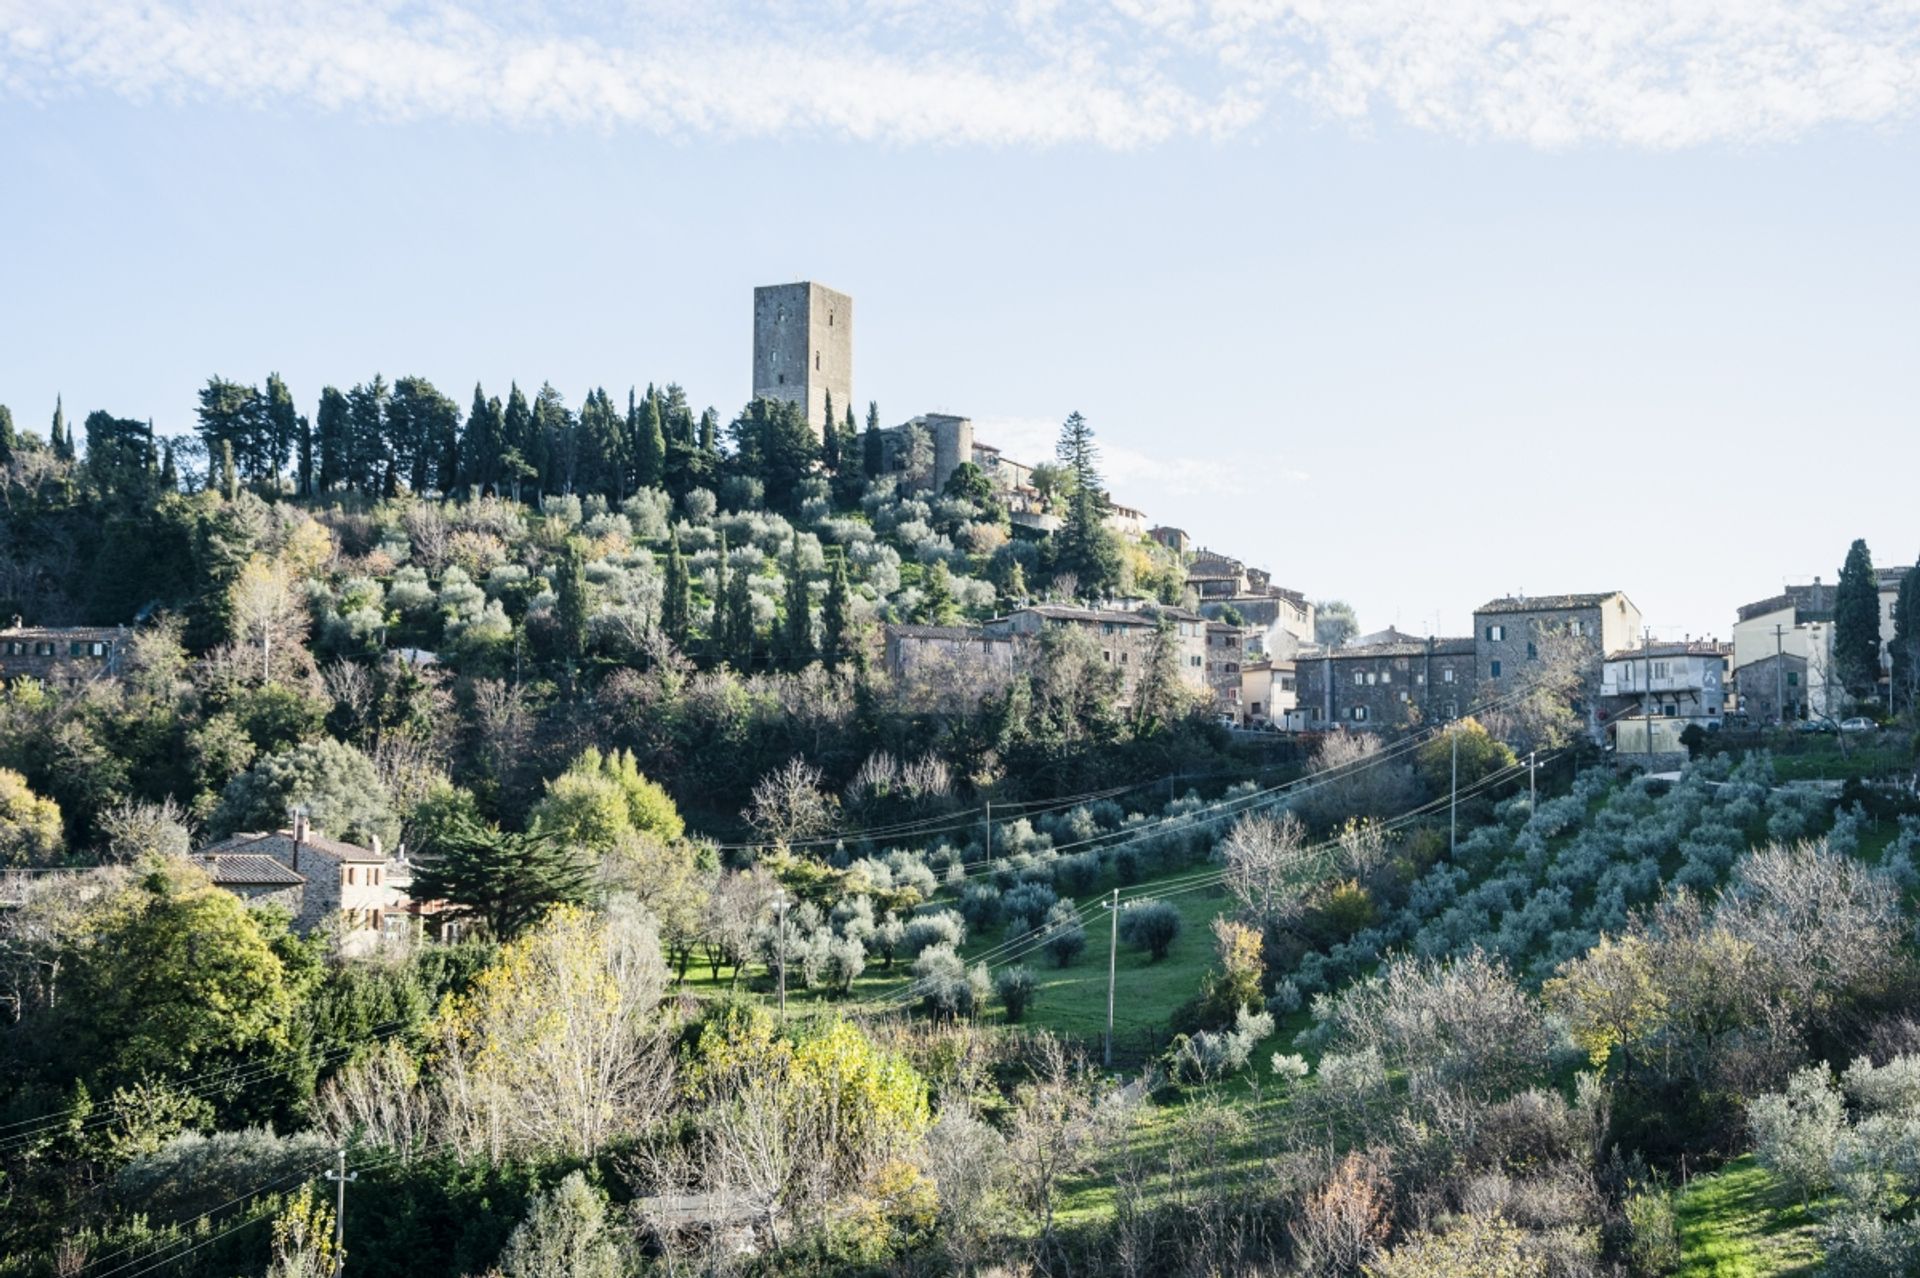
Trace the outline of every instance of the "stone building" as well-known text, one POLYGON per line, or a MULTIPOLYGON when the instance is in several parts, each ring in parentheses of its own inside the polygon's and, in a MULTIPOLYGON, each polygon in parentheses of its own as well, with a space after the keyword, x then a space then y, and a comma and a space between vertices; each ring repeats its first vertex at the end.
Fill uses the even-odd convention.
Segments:
POLYGON ((1642 761, 1651 771, 1684 765, 1690 753, 1680 738, 1687 726, 1718 727, 1726 713, 1732 646, 1704 640, 1674 643, 1658 643, 1608 654, 1604 663, 1601 688, 1603 708, 1620 762, 1642 761))
POLYGON ((1315 612, 1313 604, 1300 592, 1266 584, 1260 593, 1200 600, 1199 611, 1210 619, 1218 620, 1231 615, 1237 616, 1248 632, 1247 648, 1250 654, 1256 653, 1275 658, 1290 658, 1301 646, 1313 643, 1315 612))
POLYGON ((983 694, 1003 688, 1017 671, 1021 655, 1018 638, 973 626, 889 625, 884 628, 884 668, 917 705, 950 705, 955 709, 971 708, 983 694))
POLYGON ((94 678, 119 676, 133 634, 125 627, 29 627, 17 616, 12 619, 12 625, 0 631, 0 680, 9 682, 24 677, 72 686, 94 678))
POLYGON ((1638 646, 1642 639, 1642 615, 1622 591, 1598 593, 1495 598, 1475 610, 1476 682, 1482 685, 1481 698, 1500 695, 1524 686, 1541 662, 1569 652, 1582 668, 1582 694, 1575 709, 1593 724, 1605 655, 1638 646))
POLYGON ((188 859, 208 874, 215 886, 240 898, 250 907, 277 906, 285 909, 297 919, 302 911, 305 878, 267 854, 203 852, 188 859))
POLYGON ((1208 621, 1205 626, 1206 666, 1207 681, 1214 694, 1216 709, 1223 715, 1231 716, 1236 724, 1244 724, 1247 713, 1242 703, 1242 671, 1248 660, 1247 645, 1248 632, 1242 627, 1217 621, 1208 621))
MULTIPOLYGON (((1840 717, 1848 711, 1848 699, 1833 675, 1832 642, 1836 586, 1816 576, 1810 584, 1789 585, 1780 593, 1739 607, 1733 629, 1733 680, 1743 709, 1758 721, 1788 720, 1807 717, 1840 717)), ((1877 569, 1883 675, 1890 675, 1894 609, 1907 567, 1877 569)))
POLYGON ((1308 730, 1323 731, 1331 729, 1386 730, 1420 722, 1443 722, 1464 713, 1474 702, 1476 643, 1471 637, 1404 638, 1395 641, 1362 646, 1302 648, 1294 658, 1298 680, 1298 703, 1308 730))
POLYGON ((1139 681, 1150 662, 1161 619, 1170 623, 1176 663, 1183 684, 1198 694, 1212 691, 1207 674, 1206 620, 1198 614, 1181 608, 1157 606, 1131 611, 1086 608, 1054 604, 1040 604, 1017 610, 985 623, 990 634, 1010 636, 1022 642, 1033 642, 1048 627, 1076 627, 1097 641, 1103 660, 1122 670, 1121 705, 1131 705, 1139 681))
POLYGON ((964 461, 978 461, 971 419, 950 414, 929 413, 916 416, 898 426, 882 429, 883 466, 889 471, 900 470, 906 463, 901 453, 911 427, 925 432, 932 447, 931 469, 926 480, 933 492, 942 492, 953 473, 964 461))
POLYGON ((305 815, 296 812, 292 828, 262 833, 238 833, 201 849, 197 859, 203 864, 254 864, 260 857, 276 862, 303 881, 294 925, 302 934, 320 931, 338 936, 343 953, 362 953, 374 947, 385 933, 388 911, 404 911, 406 903, 385 879, 389 861, 376 838, 371 849, 326 838, 309 828, 305 815))
POLYGON ((754 292, 753 397, 776 399, 801 405, 818 436, 823 438, 829 397, 835 419, 842 419, 853 402, 852 377, 852 298, 814 282, 756 287, 754 292))

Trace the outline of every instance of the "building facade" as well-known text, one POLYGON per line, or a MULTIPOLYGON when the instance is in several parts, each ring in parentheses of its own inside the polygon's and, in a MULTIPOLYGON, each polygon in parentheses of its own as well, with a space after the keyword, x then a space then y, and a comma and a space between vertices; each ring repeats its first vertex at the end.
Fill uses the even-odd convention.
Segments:
POLYGON ((114 678, 120 674, 132 635, 126 627, 29 627, 17 615, 8 628, 0 631, 0 680, 9 682, 24 677, 72 686, 94 678, 114 678))
POLYGON ((1247 713, 1242 700, 1242 673, 1248 659, 1247 646, 1248 632, 1242 627, 1216 621, 1207 621, 1204 627, 1207 682, 1214 695, 1215 708, 1223 715, 1231 717, 1236 724, 1244 725, 1247 713))
POLYGON ((304 934, 317 931, 337 937, 341 950, 352 955, 373 949, 386 932, 387 913, 405 909, 406 902, 385 879, 389 860, 376 839, 371 849, 326 838, 311 830, 304 815, 296 813, 292 828, 269 832, 236 834, 203 848, 196 858, 202 865, 254 864, 259 857, 272 860, 300 879, 300 902, 294 918, 294 928, 304 934))
POLYGON ((1208 694, 1212 691, 1207 675, 1206 619, 1185 609, 1157 606, 1134 611, 1084 608, 1057 604, 1040 604, 1021 609, 987 622, 985 628, 991 634, 1009 636, 1021 642, 1033 642, 1049 627, 1072 627, 1090 636, 1098 645, 1103 661, 1121 670, 1120 703, 1130 707, 1141 678, 1149 667, 1162 618, 1169 624, 1175 662, 1182 684, 1194 693, 1208 694))
POLYGON ((1689 753, 1681 737, 1688 726, 1719 727, 1728 708, 1733 646, 1709 641, 1689 641, 1678 643, 1656 643, 1608 654, 1603 667, 1601 698, 1619 763, 1641 760, 1652 770, 1684 765, 1689 753))
POLYGON ((1475 640, 1467 637, 1434 637, 1337 648, 1303 648, 1295 657, 1298 705, 1308 730, 1388 730, 1422 722, 1443 722, 1464 713, 1473 703, 1477 660, 1475 640))
POLYGON ((1580 664, 1582 692, 1576 710, 1589 720, 1590 730, 1598 731, 1597 703, 1606 654, 1637 646, 1642 640, 1642 614, 1622 591, 1598 593, 1508 597, 1492 600, 1475 610, 1476 682, 1481 686, 1481 698, 1498 696, 1525 686, 1542 662, 1569 655, 1580 664))
POLYGON ((829 397, 834 416, 842 419, 853 402, 852 302, 849 296, 811 281, 755 288, 754 296, 752 397, 776 399, 801 405, 818 438, 824 438, 829 397))

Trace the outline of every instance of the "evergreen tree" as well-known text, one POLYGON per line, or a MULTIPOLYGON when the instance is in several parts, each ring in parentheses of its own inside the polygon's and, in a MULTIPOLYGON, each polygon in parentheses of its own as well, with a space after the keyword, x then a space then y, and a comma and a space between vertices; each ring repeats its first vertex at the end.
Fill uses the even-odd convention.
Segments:
POLYGON ((1866 542, 1858 539, 1852 545, 1842 569, 1834 597, 1833 673, 1855 698, 1870 696, 1880 671, 1880 609, 1877 577, 1866 542))
POLYGON ((378 493, 384 488, 391 461, 388 438, 388 409, 391 398, 391 389, 379 373, 370 382, 356 385, 348 393, 348 464, 344 482, 350 487, 364 494, 378 493))
POLYGON ((64 417, 63 398, 57 395, 55 412, 53 416, 50 439, 50 449, 57 460, 72 462, 75 458, 75 449, 64 417))
POLYGON ((269 415, 259 393, 255 388, 214 376, 199 393, 198 429, 210 459, 221 456, 223 443, 232 450, 237 473, 250 480, 266 480, 271 450, 267 441, 269 415))
POLYGON ((490 488, 497 492, 501 477, 501 458, 507 446, 502 404, 498 397, 486 398, 481 384, 477 382, 460 449, 463 479, 476 496, 490 488))
POLYGON ((590 594, 586 571, 585 544, 580 537, 568 537, 557 572, 555 615, 560 632, 562 650, 569 661, 577 661, 585 653, 590 609, 590 594))
MULTIPOLYGON (((309 499, 314 493, 315 471, 315 438, 311 420, 304 413, 296 419, 299 441, 297 467, 298 495, 309 499)), ((167 451, 169 463, 171 459, 171 448, 169 444, 167 451)))
POLYGON ((177 492, 179 487, 179 479, 176 466, 172 441, 168 440, 163 444, 160 478, 160 488, 163 493, 177 492))
POLYGON ((545 448, 537 446, 531 407, 516 382, 511 384, 503 419, 504 456, 509 449, 515 454, 520 464, 511 475, 506 474, 503 463, 503 477, 508 479, 515 500, 521 500, 525 498, 524 488, 532 487, 537 498, 541 463, 545 455, 545 448))
POLYGON ((782 646, 784 659, 795 669, 803 668, 813 657, 812 619, 810 599, 797 533, 792 539, 786 570, 785 605, 782 620, 782 646))
POLYGON ((234 458, 234 448, 231 440, 221 440, 220 445, 220 469, 221 491, 226 501, 230 503, 237 501, 239 490, 238 474, 234 458))
POLYGON ((387 444, 396 474, 404 475, 410 492, 421 493, 432 487, 444 492, 453 485, 451 475, 441 482, 450 453, 456 465, 460 412, 457 403, 424 378, 408 376, 395 381, 387 409, 387 444))
POLYGON ((1022 601, 1028 599, 1030 593, 1025 579, 1023 566, 1018 559, 1012 559, 1006 575, 1004 594, 1009 600, 1022 601))
POLYGON ((950 573, 945 561, 935 561, 927 570, 923 595, 915 611, 915 619, 925 624, 941 626, 953 624, 958 615, 958 607, 952 591, 950 573))
POLYGON ((281 471, 299 439, 299 420, 292 396, 286 384, 277 372, 269 373, 264 398, 260 401, 261 427, 258 441, 261 452, 258 478, 272 481, 278 489, 281 471))
POLYGON ((728 646, 727 655, 736 668, 744 672, 751 669, 757 637, 757 627, 754 613, 749 572, 742 569, 731 573, 724 603, 728 646))
POLYGON ((346 395, 333 386, 323 388, 316 416, 316 430, 318 453, 317 491, 323 493, 335 490, 348 482, 351 467, 352 447, 352 415, 350 402, 346 395))
POLYGON ((667 458, 667 443, 665 439, 658 400, 649 389, 649 393, 630 414, 635 416, 635 479, 638 486, 644 488, 661 488, 665 482, 667 458))
POLYGON ((1894 630, 1891 643, 1894 686, 1897 705, 1910 709, 1920 697, 1920 559, 1915 565, 1903 575, 1895 603, 1894 630))
POLYGON ((692 609, 691 584, 676 527, 670 533, 661 620, 662 628, 677 647, 684 647, 690 630, 692 609))
POLYGON ((616 506, 627 494, 628 457, 624 419, 615 410, 605 388, 596 388, 588 394, 577 420, 577 440, 574 481, 579 492, 601 492, 616 506))
POLYGON ((150 424, 132 419, 118 419, 103 411, 90 413, 84 424, 87 443, 85 471, 94 489, 104 498, 143 501, 149 498, 154 465, 154 448, 150 424))
POLYGON ((574 492, 578 459, 578 445, 575 420, 559 392, 549 383, 544 382, 533 400, 530 442, 540 451, 524 450, 527 460, 540 472, 539 489, 542 495, 574 492))
POLYGON ((1121 564, 1119 548, 1106 523, 1108 505, 1098 468, 1098 451, 1092 428, 1078 412, 1072 413, 1063 425, 1056 449, 1057 458, 1067 468, 1073 484, 1063 525, 1053 539, 1055 573, 1071 573, 1076 579, 1078 592, 1083 599, 1096 600, 1110 594, 1119 583, 1121 564))
POLYGON ((732 647, 728 626, 727 601, 730 594, 730 571, 727 536, 723 530, 719 537, 715 587, 712 598, 713 606, 712 620, 709 630, 709 648, 717 659, 723 659, 732 647))
POLYGON ((829 389, 825 394, 825 404, 821 437, 821 462, 830 471, 837 471, 840 465, 839 440, 831 393, 829 389))
POLYGON ((456 912, 482 919, 496 938, 511 939, 557 905, 585 901, 593 872, 590 860, 561 840, 535 831, 524 835, 504 833, 496 827, 481 827, 461 816, 436 835, 437 855, 417 871, 413 889, 420 899, 444 900, 456 907, 456 912))
POLYGON ((863 469, 868 479, 876 478, 883 472, 885 461, 884 444, 881 433, 877 401, 870 401, 864 440, 863 469))
POLYGON ((714 409, 710 407, 702 412, 699 422, 697 447, 701 456, 707 459, 709 466, 717 461, 718 451, 718 416, 714 409))
POLYGON ((763 482, 766 505, 771 509, 790 512, 795 508, 797 485, 811 473, 819 454, 818 440, 800 405, 785 401, 759 397, 746 407, 729 428, 735 445, 734 464, 740 473, 763 482))
POLYGON ((822 658, 830 668, 838 668, 847 658, 854 646, 853 621, 851 610, 851 593, 844 553, 834 556, 833 567, 821 612, 822 658))
POLYGON ((17 435, 11 410, 5 404, 0 404, 0 466, 10 465, 14 459, 17 442, 17 435))

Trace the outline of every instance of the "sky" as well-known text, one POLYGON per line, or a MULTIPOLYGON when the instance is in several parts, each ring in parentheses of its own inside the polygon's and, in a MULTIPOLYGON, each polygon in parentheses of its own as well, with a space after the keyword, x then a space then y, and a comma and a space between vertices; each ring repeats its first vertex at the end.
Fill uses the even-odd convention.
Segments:
POLYGON ((752 286, 813 278, 855 298, 854 393, 891 423, 928 410, 971 415, 979 438, 1040 461, 1069 411, 1095 426, 1115 497, 1316 597, 1351 600, 1365 626, 1462 635, 1475 605, 1500 594, 1625 589, 1659 638, 1728 633, 1736 606, 1836 569, 1856 536, 1886 565, 1920 554, 1920 1, 1490 0, 1018 0, 403 2, 0 0, 0 396, 23 426, 44 430, 58 394, 75 417, 98 407, 190 431, 195 390, 212 374, 258 382, 278 370, 309 414, 323 385, 420 374, 456 398, 550 381, 570 398, 672 380, 729 416, 749 398, 752 286))

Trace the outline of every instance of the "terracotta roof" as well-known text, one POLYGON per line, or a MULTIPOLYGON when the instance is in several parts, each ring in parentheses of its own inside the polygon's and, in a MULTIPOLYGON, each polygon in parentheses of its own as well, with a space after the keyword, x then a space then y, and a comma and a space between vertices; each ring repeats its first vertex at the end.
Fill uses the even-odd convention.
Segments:
POLYGON ((1706 641, 1676 641, 1646 645, 1639 648, 1619 650, 1608 654, 1605 659, 1610 662, 1637 659, 1695 655, 1708 656, 1729 656, 1733 651, 1732 645, 1706 641))
POLYGON ((297 886, 305 883, 305 877, 293 871, 269 855, 240 853, 203 853, 190 858, 193 863, 209 873, 216 885, 275 886, 297 886))
MULTIPOLYGON (((1411 640, 1329 649, 1316 646, 1303 647, 1295 655, 1296 662, 1325 660, 1372 659, 1388 657, 1408 657, 1425 656, 1429 651, 1429 641, 1422 639, 1411 640)), ((1475 653, 1475 641, 1470 637, 1435 637, 1431 642, 1433 656, 1469 656, 1475 653)))
POLYGON ((1623 594, 1619 590, 1587 594, 1560 594, 1536 596, 1513 596, 1494 599, 1475 610, 1477 614, 1521 613, 1596 608, 1623 594))
POLYGON ((125 627, 56 627, 20 626, 0 629, 0 639, 28 640, 70 642, 127 641, 130 637, 130 633, 125 627))
POLYGON ((998 642, 1007 641, 1008 637, 989 633, 977 627, 900 624, 891 624, 886 627, 886 634, 914 638, 993 641, 998 642))

